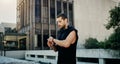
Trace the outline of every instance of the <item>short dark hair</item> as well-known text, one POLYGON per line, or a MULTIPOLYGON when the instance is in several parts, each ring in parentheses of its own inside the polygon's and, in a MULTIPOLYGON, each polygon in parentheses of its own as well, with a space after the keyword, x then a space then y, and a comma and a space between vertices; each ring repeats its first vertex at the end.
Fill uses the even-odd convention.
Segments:
POLYGON ((64 13, 60 13, 57 17, 57 18, 62 17, 62 19, 66 19, 67 17, 64 13))

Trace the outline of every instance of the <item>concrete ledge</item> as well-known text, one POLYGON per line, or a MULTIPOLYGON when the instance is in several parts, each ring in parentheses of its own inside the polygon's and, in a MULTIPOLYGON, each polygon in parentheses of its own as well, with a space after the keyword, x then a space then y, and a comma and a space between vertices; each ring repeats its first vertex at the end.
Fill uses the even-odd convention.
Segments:
POLYGON ((116 59, 120 59, 120 51, 119 50, 115 50, 105 49, 78 49, 76 54, 78 58, 79 57, 92 58, 102 58, 105 59, 103 58, 116 59))
POLYGON ((0 64, 40 64, 38 63, 34 63, 36 62, 22 60, 11 58, 0 56, 0 64))
MULTIPOLYGON (((115 50, 103 49, 77 49, 76 58, 76 59, 81 58, 87 58, 85 59, 90 58, 94 58, 98 59, 98 63, 93 63, 87 62, 89 63, 83 62, 82 63, 78 60, 77 59, 77 64, 83 64, 81 63, 86 64, 105 64, 105 60, 103 59, 120 59, 120 54, 119 56, 120 52, 120 51, 115 50)), ((34 51, 30 50, 32 51, 26 51, 25 54, 25 59, 29 60, 38 61, 49 62, 53 64, 56 64, 57 60, 57 55, 58 57, 57 52, 55 52, 52 50, 32 50, 34 51)))

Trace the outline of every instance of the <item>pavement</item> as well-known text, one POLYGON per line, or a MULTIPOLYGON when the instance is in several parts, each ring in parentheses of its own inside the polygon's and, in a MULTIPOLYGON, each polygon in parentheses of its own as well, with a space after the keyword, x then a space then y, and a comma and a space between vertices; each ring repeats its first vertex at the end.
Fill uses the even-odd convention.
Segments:
POLYGON ((38 63, 30 61, 23 60, 11 58, 0 56, 0 64, 41 64, 39 63, 38 63))

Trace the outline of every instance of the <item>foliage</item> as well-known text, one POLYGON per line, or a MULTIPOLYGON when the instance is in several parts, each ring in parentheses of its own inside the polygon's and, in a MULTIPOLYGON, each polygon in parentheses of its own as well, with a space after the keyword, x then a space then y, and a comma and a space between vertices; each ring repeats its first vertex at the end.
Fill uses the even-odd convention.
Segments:
POLYGON ((120 4, 119 2, 119 6, 116 6, 108 12, 110 12, 110 18, 109 16, 110 20, 109 19, 108 24, 106 24, 106 29, 108 29, 108 30, 112 28, 113 28, 114 32, 107 38, 109 39, 105 39, 103 42, 99 42, 94 38, 90 38, 86 39, 85 46, 85 48, 100 48, 111 49, 115 49, 120 50, 120 4))
POLYGON ((110 28, 112 28, 114 29, 114 33, 113 33, 109 36, 108 40, 105 41, 105 48, 116 49, 120 49, 120 3, 119 6, 115 6, 115 8, 111 9, 110 12, 110 19, 107 25, 106 26, 106 27, 109 31, 110 28))
POLYGON ((7 27, 6 29, 5 27, 5 33, 17 33, 17 30, 15 28, 13 29, 7 27))
POLYGON ((108 21, 108 25, 107 23, 105 27, 107 27, 105 28, 109 30, 109 29, 113 28, 114 32, 108 37, 108 39, 103 40, 105 41, 98 42, 96 38, 91 38, 91 37, 85 40, 85 45, 84 43, 86 49, 87 48, 100 48, 111 49, 115 49, 120 50, 120 4, 119 2, 119 6, 116 6, 108 12, 110 12, 110 18, 109 16, 110 20, 108 21))
POLYGON ((112 28, 116 30, 120 27, 120 4, 119 6, 115 6, 115 8, 114 8, 109 11, 110 13, 110 19, 107 25, 106 26, 107 30, 108 29, 112 28))
POLYGON ((105 41, 106 45, 105 43, 105 48, 116 49, 120 49, 120 33, 113 32, 115 33, 111 34, 107 41, 105 41))
POLYGON ((103 41, 99 42, 98 43, 99 48, 105 48, 105 42, 103 41))
POLYGON ((97 44, 99 44, 97 39, 95 38, 89 37, 89 38, 85 40, 85 45, 84 43, 85 48, 99 48, 99 45, 97 44))

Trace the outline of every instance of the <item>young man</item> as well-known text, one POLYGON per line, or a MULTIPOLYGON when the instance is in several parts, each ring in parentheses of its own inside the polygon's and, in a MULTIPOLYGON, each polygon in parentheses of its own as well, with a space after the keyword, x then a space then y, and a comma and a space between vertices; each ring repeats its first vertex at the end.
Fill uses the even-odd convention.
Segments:
POLYGON ((78 38, 77 31, 74 27, 70 26, 69 27, 68 20, 68 19, 66 15, 65 14, 62 14, 58 15, 57 19, 57 23, 60 30, 58 32, 58 38, 56 39, 52 38, 54 37, 50 37, 49 36, 48 41, 47 43, 49 47, 56 51, 58 51, 58 60, 57 64, 76 64, 76 47, 78 38))

